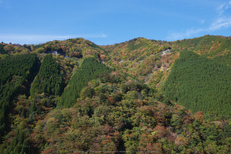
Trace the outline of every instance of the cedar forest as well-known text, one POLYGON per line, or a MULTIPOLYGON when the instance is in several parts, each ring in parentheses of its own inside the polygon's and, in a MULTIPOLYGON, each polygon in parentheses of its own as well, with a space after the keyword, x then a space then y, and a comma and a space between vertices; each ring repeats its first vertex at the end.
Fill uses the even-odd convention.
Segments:
POLYGON ((37 45, 26 45, 0 43, 0 148, 0 152, 6 154, 44 154, 48 153, 59 154, 88 152, 127 153, 185 153, 189 154, 200 153, 231 153, 231 72, 231 37, 205 35, 201 37, 170 42, 137 38, 124 42, 112 45, 100 46, 82 38, 70 39, 62 41, 56 40, 37 45))

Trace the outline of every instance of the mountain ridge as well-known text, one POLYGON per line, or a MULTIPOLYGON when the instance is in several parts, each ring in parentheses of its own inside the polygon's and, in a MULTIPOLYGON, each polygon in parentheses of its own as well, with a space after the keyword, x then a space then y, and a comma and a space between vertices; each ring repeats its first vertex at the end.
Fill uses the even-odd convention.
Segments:
MULTIPOLYGON (((229 84, 225 85, 220 83, 228 83, 230 76, 228 72, 225 77, 217 76, 215 87, 208 89, 211 77, 215 74, 219 75, 219 69, 224 68, 223 72, 230 69, 231 61, 231 37, 213 36, 206 35, 198 38, 181 40, 172 42, 152 40, 140 37, 114 45, 100 46, 82 38, 72 39, 61 41, 56 40, 37 45, 0 44, 0 63, 10 60, 19 60, 20 70, 14 70, 14 62, 6 63, 2 69, 6 72, 0 77, 10 81, 1 82, 1 88, 7 87, 10 94, 14 84, 20 87, 19 91, 13 91, 12 97, 8 102, 10 107, 4 108, 6 101, 0 100, 1 118, 1 137, 0 149, 1 153, 73 153, 77 151, 85 152, 96 151, 128 151, 166 153, 231 153, 231 118, 229 114, 229 84), (20 60, 20 56, 30 57, 34 55, 36 65, 36 71, 23 69, 27 65, 27 61, 20 60), (21 84, 20 73, 32 78, 26 80, 21 84), (207 103, 209 101, 205 97, 213 98, 220 94, 219 100, 207 103), (215 112, 208 112, 211 106, 219 111, 215 112), (226 111, 223 115, 219 107, 226 111), (186 76, 191 73, 195 78, 186 76), (30 90, 29 83, 33 80, 30 90), (189 90, 192 94, 185 93, 189 90), (194 79, 200 77, 200 81, 194 79), (202 86, 204 82, 207 86, 202 86), (190 89, 193 86, 197 88, 190 89), (223 105, 226 100, 226 106, 223 105)), ((7 95, 7 91, 0 94, 7 95)))

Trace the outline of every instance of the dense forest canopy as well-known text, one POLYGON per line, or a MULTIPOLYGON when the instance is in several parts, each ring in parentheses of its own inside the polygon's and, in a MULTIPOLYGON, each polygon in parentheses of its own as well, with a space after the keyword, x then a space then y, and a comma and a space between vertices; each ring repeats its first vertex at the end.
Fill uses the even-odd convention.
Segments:
POLYGON ((53 59, 51 54, 47 55, 46 55, 43 61, 38 74, 33 82, 32 87, 31 85, 30 93, 32 97, 36 94, 47 93, 45 94, 54 95, 61 95, 61 94, 63 90, 63 84, 62 77, 60 73, 60 67, 58 63, 53 59))
POLYGON ((193 112, 202 111, 206 113, 216 111, 220 114, 226 115, 230 115, 231 99, 230 92, 231 94, 231 70, 230 66, 218 63, 214 60, 208 59, 193 52, 185 50, 180 53, 180 58, 175 61, 174 65, 170 74, 166 82, 164 87, 165 95, 171 99, 184 106, 192 110, 193 112))
POLYGON ((35 54, 24 54, 22 55, 8 57, 0 61, 0 85, 1 83, 0 90, 0 136, 1 134, 0 143, 2 140, 2 138, 6 132, 9 126, 8 119, 8 115, 11 111, 13 98, 17 96, 19 94, 28 94, 29 83, 30 79, 34 77, 35 73, 38 69, 38 59, 35 54))
POLYGON ((6 154, 26 153, 31 154, 59 153, 92 152, 101 151, 112 153, 116 151, 156 153, 230 153, 231 140, 230 95, 231 37, 215 36, 206 35, 198 38, 180 40, 171 42, 141 38, 137 38, 124 42, 112 45, 100 46, 82 38, 70 39, 62 41, 56 40, 37 45, 26 45, 0 43, 0 139, 0 152, 6 154))
POLYGON ((7 54, 7 53, 4 49, 5 44, 4 46, 4 44, 0 44, 0 54, 7 54))
POLYGON ((80 58, 85 57, 92 56, 92 55, 96 57, 100 55, 98 54, 106 55, 107 53, 100 47, 92 42, 89 41, 82 38, 78 38, 74 39, 70 39, 63 41, 58 41, 56 40, 48 42, 44 44, 37 45, 33 47, 33 52, 37 53, 41 53, 51 51, 56 51, 64 54, 69 57, 75 57, 80 58))
POLYGON ((102 64, 97 60, 95 58, 89 57, 91 58, 84 59, 84 60, 81 66, 72 77, 67 86, 58 103, 58 107, 62 107, 62 106, 66 107, 70 107, 73 106, 76 101, 77 98, 80 97, 80 93, 83 88, 87 86, 87 83, 93 79, 95 79, 97 76, 98 75, 106 71, 108 71, 111 69, 102 64))

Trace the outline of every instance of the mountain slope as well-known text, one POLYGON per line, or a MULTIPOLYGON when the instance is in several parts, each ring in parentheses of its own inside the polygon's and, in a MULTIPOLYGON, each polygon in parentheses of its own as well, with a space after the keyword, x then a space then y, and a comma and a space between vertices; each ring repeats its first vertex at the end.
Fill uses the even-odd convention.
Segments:
POLYGON ((97 75, 98 75, 105 72, 110 70, 111 69, 107 67, 103 64, 102 64, 97 60, 94 58, 90 57, 85 59, 84 60, 81 66, 72 77, 64 91, 58 103, 58 107, 71 107, 75 104, 76 100, 76 99, 80 97, 80 93, 82 89, 86 86, 87 86, 87 83, 93 79, 95 79, 97 75))
POLYGON ((171 45, 173 50, 176 50, 181 51, 185 49, 190 50, 188 51, 193 51, 198 54, 203 55, 206 57, 214 59, 219 62, 229 64, 227 65, 231 65, 231 62, 226 60, 225 61, 222 59, 227 59, 227 57, 230 57, 231 53, 231 39, 230 37, 216 36, 205 35, 205 36, 192 39, 178 40, 179 41, 170 42, 171 45))
POLYGON ((203 113, 199 112, 194 115, 188 110, 182 106, 172 104, 165 98, 160 102, 153 98, 153 94, 149 92, 149 88, 135 80, 132 80, 117 71, 108 74, 106 82, 104 81, 105 76, 101 76, 95 80, 92 80, 81 94, 86 95, 90 92, 85 89, 94 89, 95 92, 88 97, 77 99, 75 105, 70 108, 56 109, 47 114, 46 118, 39 121, 33 131, 31 138, 35 145, 39 145, 39 150, 45 153, 72 153, 78 151, 85 152, 102 151, 110 153, 113 151, 125 151, 129 152, 134 151, 142 153, 153 153, 154 150, 157 153, 231 153, 230 147, 231 127, 230 121, 219 116, 213 118, 212 116, 204 117, 203 113), (99 84, 94 84, 97 80, 99 84))
POLYGON ((61 94, 63 90, 63 84, 62 77, 60 73, 59 63, 58 65, 54 59, 53 61, 52 55, 46 55, 43 61, 38 74, 37 76, 34 80, 30 90, 30 93, 32 97, 36 94, 46 93, 50 95, 61 95, 61 94))
POLYGON ((208 59, 197 54, 193 52, 185 50, 181 52, 180 58, 175 61, 174 65, 170 74, 165 83, 163 90, 165 91, 165 95, 171 99, 184 106, 192 110, 193 112, 202 111, 207 113, 211 111, 216 111, 220 114, 226 115, 230 115, 231 99, 231 68, 223 64, 215 62, 214 60, 208 59))
MULTIPOLYGON (((162 56, 163 51, 164 51, 171 48, 168 42, 152 40, 150 40, 143 38, 137 38, 118 44, 117 44, 109 46, 102 46, 109 54, 110 60, 106 63, 112 67, 116 67, 131 75, 135 76, 139 79, 146 82, 150 79, 150 75, 161 67, 163 59, 162 56)), ((168 65, 169 62, 166 62, 166 65, 168 65)))
POLYGON ((0 75, 1 73, 0 80, 0 132, 0 143, 2 140, 3 134, 4 134, 8 131, 10 123, 8 115, 12 110, 14 106, 12 102, 17 95, 22 94, 27 94, 28 96, 28 91, 29 85, 28 81, 35 76, 35 74, 38 70, 38 59, 35 54, 25 54, 21 55, 8 57, 0 61, 0 75))

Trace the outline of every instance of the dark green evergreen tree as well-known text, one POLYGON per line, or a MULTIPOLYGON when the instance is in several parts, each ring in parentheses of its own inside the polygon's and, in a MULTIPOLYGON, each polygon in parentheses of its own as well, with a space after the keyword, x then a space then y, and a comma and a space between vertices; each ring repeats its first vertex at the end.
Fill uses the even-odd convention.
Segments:
POLYGON ((60 73, 60 68, 59 64, 57 64, 55 60, 54 61, 51 54, 50 54, 46 56, 45 57, 43 61, 38 74, 33 82, 33 83, 30 90, 31 96, 34 97, 36 93, 37 94, 46 93, 52 95, 61 95, 61 94, 63 90, 63 84, 62 77, 60 73))
POLYGON ((11 56, 7 57, 4 59, 0 61, 0 114, 0 143, 2 140, 3 135, 4 137, 5 132, 7 132, 6 127, 9 123, 8 119, 8 115, 10 111, 10 107, 12 107, 12 102, 15 97, 19 94, 28 94, 29 85, 28 81, 30 81, 35 75, 38 70, 39 66, 39 62, 37 56, 34 54, 21 54, 23 55, 11 56))
POLYGON ((208 59, 202 56, 200 56, 193 52, 189 51, 182 51, 180 57, 180 58, 175 61, 174 66, 165 84, 164 89, 166 96, 180 104, 185 106, 193 111, 193 112, 202 111, 207 113, 211 111, 216 111, 220 114, 226 115, 230 115, 231 99, 230 93, 231 91, 231 68, 223 64, 215 62, 214 60, 208 59))
POLYGON ((90 57, 85 59, 84 60, 81 66, 77 71, 73 77, 71 79, 68 85, 62 95, 58 103, 58 107, 70 107, 74 105, 76 101, 76 99, 80 97, 80 93, 83 88, 87 86, 87 83, 93 79, 97 78, 98 75, 107 71, 110 71, 111 69, 102 64, 97 60, 94 58, 90 57))

